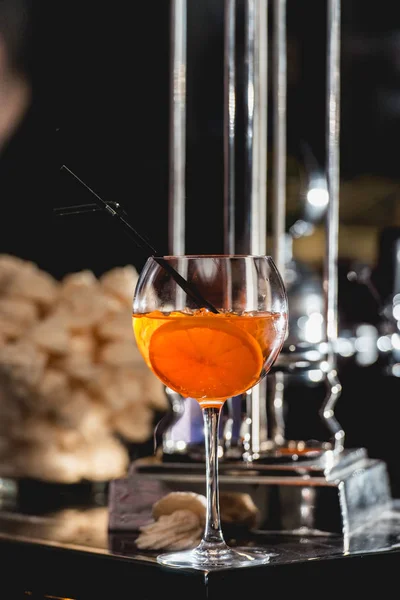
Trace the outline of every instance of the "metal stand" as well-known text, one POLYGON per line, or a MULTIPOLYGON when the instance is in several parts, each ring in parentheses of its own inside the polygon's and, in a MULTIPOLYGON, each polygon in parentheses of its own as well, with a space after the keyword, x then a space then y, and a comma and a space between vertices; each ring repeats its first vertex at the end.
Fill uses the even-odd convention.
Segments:
MULTIPOLYGON (((290 458, 283 456, 257 461, 249 465, 242 462, 221 462, 219 478, 221 491, 249 493, 261 513, 257 531, 279 531, 283 533, 317 535, 329 533, 348 537, 365 525, 370 524, 392 505, 387 470, 383 461, 369 459, 364 448, 343 451, 339 460, 333 450, 322 451, 318 448, 305 454, 296 454, 294 448, 290 458)), ((205 467, 203 463, 174 462, 167 464, 140 464, 135 470, 141 480, 156 480, 162 484, 164 494, 173 491, 189 491, 204 494, 205 482, 205 467)))
MULTIPOLYGON (((326 155, 326 189, 329 199, 327 207, 322 309, 324 334, 320 342, 307 344, 290 336, 269 377, 243 397, 229 399, 226 404, 227 415, 221 432, 220 487, 250 492, 262 515, 260 528, 291 532, 303 530, 348 534, 365 522, 374 518, 390 504, 390 491, 386 466, 382 461, 370 459, 364 449, 345 449, 345 433, 335 417, 335 407, 341 393, 335 354, 338 321, 337 298, 337 278, 339 205, 340 0, 327 0, 326 155), (314 441, 285 439, 285 379, 302 372, 319 370, 327 391, 319 414, 327 432, 328 440, 314 441)), ((245 78, 244 95, 245 116, 244 157, 246 224, 242 239, 235 238, 236 111, 237 89, 235 57, 236 0, 225 0, 225 17, 224 176, 225 252, 259 254, 267 253, 267 124, 268 102, 267 85, 268 3, 263 0, 245 0, 244 49, 245 78)), ((273 77, 273 120, 272 255, 284 278, 287 265, 286 194, 286 0, 273 0, 273 77)), ((203 492, 205 470, 200 409, 195 401, 181 400, 169 390, 178 422, 164 433, 162 462, 137 467, 139 475, 160 480, 170 488, 203 492)), ((172 71, 170 225, 172 253, 184 253, 185 79, 186 0, 172 0, 172 71)))

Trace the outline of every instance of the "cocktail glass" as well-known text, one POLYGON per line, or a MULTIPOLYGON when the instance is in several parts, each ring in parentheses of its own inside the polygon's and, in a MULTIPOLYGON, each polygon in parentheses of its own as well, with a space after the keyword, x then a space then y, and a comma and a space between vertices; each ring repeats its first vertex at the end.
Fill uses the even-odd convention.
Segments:
POLYGON ((163 565, 207 570, 257 565, 268 561, 268 553, 230 547, 224 540, 220 518, 218 472, 218 427, 222 408, 226 399, 244 393, 254 386, 267 374, 280 352, 287 331, 287 297, 282 279, 271 257, 265 256, 225 255, 164 256, 162 261, 185 279, 196 292, 195 296, 188 295, 166 269, 154 258, 148 258, 137 283, 133 303, 133 329, 138 346, 147 365, 164 385, 187 398, 195 398, 202 409, 205 433, 206 487, 207 508, 205 529, 200 544, 192 550, 163 553, 156 558, 163 565), (206 299, 204 307, 199 304, 198 297, 206 299))

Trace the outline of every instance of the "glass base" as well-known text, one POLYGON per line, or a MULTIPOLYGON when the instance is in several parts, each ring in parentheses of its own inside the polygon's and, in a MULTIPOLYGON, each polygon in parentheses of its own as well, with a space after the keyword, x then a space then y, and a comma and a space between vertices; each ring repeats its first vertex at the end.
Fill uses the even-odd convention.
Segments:
POLYGON ((268 563, 272 555, 267 553, 264 549, 250 548, 240 547, 233 549, 227 546, 222 546, 215 549, 205 549, 197 548, 190 550, 162 554, 157 557, 157 562, 163 565, 171 567, 186 568, 208 571, 222 569, 232 569, 262 565, 268 563))

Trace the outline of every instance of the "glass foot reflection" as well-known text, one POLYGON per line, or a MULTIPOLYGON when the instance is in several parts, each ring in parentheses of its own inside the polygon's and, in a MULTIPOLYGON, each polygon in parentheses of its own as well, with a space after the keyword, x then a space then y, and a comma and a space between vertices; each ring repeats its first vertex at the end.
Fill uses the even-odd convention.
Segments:
POLYGON ((268 563, 270 559, 273 555, 268 553, 263 549, 239 547, 235 549, 224 547, 214 550, 210 550, 204 551, 197 549, 162 554, 157 557, 157 562, 163 565, 173 567, 205 570, 232 569, 262 565, 268 563))

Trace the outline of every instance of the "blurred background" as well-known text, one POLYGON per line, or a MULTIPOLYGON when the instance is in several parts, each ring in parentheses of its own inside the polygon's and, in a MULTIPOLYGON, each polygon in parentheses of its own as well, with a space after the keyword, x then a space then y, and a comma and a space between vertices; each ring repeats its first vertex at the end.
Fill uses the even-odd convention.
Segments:
MULTIPOLYGON (((0 254, 10 254, 31 261, 60 281, 70 273, 89 270, 99 277, 113 268, 131 265, 140 272, 144 259, 136 247, 118 231, 106 215, 98 213, 76 217, 54 217, 53 208, 90 202, 86 192, 59 169, 65 163, 106 200, 121 202, 137 229, 150 239, 161 255, 168 252, 169 37, 170 33, 169 2, 153 0, 134 4, 86 2, 53 3, 39 0, 0 0, 0 83, 0 195, 1 199, 0 254)), ((400 470, 398 466, 397 427, 400 417, 399 299, 400 287, 400 175, 397 147, 400 136, 400 16, 393 1, 383 0, 378 6, 358 0, 342 2, 341 163, 339 256, 339 375, 344 389, 337 406, 337 416, 346 432, 346 446, 365 446, 371 456, 384 459, 388 464, 394 495, 400 495, 400 470)), ((313 293, 318 295, 325 245, 324 222, 307 223, 304 201, 304 183, 311 170, 323 171, 325 156, 325 91, 326 3, 316 0, 305 3, 288 0, 287 230, 293 234, 292 259, 287 267, 300 269, 317 285, 313 293)), ((219 253, 223 248, 223 0, 188 2, 188 85, 186 204, 186 253, 219 253)), ((299 395, 294 391, 289 432, 314 435, 304 405, 314 408, 313 391, 299 395)))
MULTIPOLYGON (((1 182, 3 203, 2 248, 38 258, 56 276, 90 265, 97 272, 128 259, 140 266, 142 261, 133 246, 116 235, 101 216, 50 223, 46 220, 54 207, 87 199, 86 193, 59 174, 59 167, 65 163, 106 199, 120 201, 135 218, 139 229, 148 235, 161 252, 167 251, 168 135, 169 95, 169 2, 150 2, 131 13, 89 1, 55 9, 53 2, 20 0, 11 3, 15 14, 20 6, 27 16, 17 35, 18 65, 31 89, 29 104, 15 132, 2 152, 1 182), (39 254, 38 231, 64 251, 39 254), (106 253, 102 243, 108 241, 106 253)), ((399 100, 399 18, 389 3, 378 12, 357 0, 349 0, 342 8, 342 46, 340 259, 361 261, 376 265, 381 229, 399 225, 398 166, 396 147, 400 129, 399 100)), ((223 1, 188 5, 187 252, 222 250, 222 187, 223 1)), ((288 226, 300 214, 299 190, 305 163, 305 146, 321 169, 324 163, 325 93, 325 3, 309 0, 305 8, 290 0, 287 7, 288 27, 288 226)), ((296 256, 318 263, 322 255, 321 232, 317 227, 314 234, 296 245, 296 256)))

